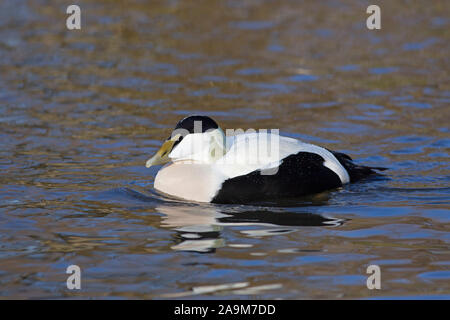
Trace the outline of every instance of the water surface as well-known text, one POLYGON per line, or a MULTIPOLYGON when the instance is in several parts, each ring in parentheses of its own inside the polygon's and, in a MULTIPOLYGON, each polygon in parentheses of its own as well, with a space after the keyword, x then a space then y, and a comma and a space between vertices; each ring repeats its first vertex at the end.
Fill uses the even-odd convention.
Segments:
POLYGON ((449 211, 450 206, 449 125, 450 113, 449 50, 450 10, 448 1, 379 1, 382 11, 382 31, 368 31, 365 25, 367 1, 186 1, 78 1, 82 11, 82 31, 68 31, 65 27, 65 5, 58 1, 21 1, 5 0, 0 2, 0 178, 0 298, 191 298, 262 299, 450 297, 449 211), (245 206, 206 205, 170 201, 156 194, 151 187, 158 168, 145 169, 144 164, 180 118, 193 113, 209 114, 225 128, 279 128, 283 134, 350 154, 359 163, 390 168, 387 175, 288 203, 245 206), (66 289, 66 268, 73 263, 82 269, 82 289, 76 292, 66 289), (368 290, 366 268, 373 263, 382 267, 382 290, 368 290))

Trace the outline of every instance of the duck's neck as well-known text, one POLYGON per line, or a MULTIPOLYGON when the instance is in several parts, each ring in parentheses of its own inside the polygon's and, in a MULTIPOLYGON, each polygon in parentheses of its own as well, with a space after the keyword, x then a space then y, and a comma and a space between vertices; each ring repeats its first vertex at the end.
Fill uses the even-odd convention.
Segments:
POLYGON ((183 139, 170 154, 170 157, 173 162, 184 161, 192 161, 196 163, 210 164, 215 162, 219 159, 223 157, 226 152, 225 133, 219 128, 208 132, 191 134, 185 136, 183 139))

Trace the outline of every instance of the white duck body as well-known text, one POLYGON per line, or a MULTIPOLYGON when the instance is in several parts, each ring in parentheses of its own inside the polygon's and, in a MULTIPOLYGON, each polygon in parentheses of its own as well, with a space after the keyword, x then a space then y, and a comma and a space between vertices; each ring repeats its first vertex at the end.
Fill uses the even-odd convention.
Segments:
POLYGON ((222 130, 214 120, 208 117, 195 115, 187 117, 178 122, 173 132, 153 157, 146 162, 147 167, 172 162, 157 173, 154 184, 155 189, 170 196, 190 201, 239 204, 293 198, 340 187, 347 183, 356 181, 385 168, 368 167, 356 165, 348 155, 336 152, 291 138, 263 131, 243 133, 226 137, 222 130))
POLYGON ((321 147, 299 141, 295 139, 274 134, 258 133, 246 133, 227 137, 224 156, 214 158, 210 156, 211 148, 206 147, 211 145, 211 141, 220 140, 219 136, 220 132, 214 132, 208 133, 200 133, 187 135, 173 150, 169 155, 172 163, 162 168, 158 173, 155 179, 154 186, 158 191, 178 198, 200 202, 212 202, 215 196, 219 193, 222 186, 225 181, 261 170, 260 174, 277 176, 279 169, 285 158, 303 152, 316 154, 323 158, 323 165, 338 176, 342 185, 351 181, 347 171, 331 152, 321 147))

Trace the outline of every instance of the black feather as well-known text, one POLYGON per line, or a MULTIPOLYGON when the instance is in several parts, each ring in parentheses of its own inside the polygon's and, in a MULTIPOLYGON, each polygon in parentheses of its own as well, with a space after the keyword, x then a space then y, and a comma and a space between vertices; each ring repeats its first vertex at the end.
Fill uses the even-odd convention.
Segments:
POLYGON ((300 152, 284 158, 276 173, 272 175, 267 175, 261 174, 261 170, 256 170, 248 174, 232 178, 224 181, 219 191, 212 201, 214 203, 250 203, 260 201, 267 201, 281 199, 293 198, 309 194, 317 193, 342 186, 341 180, 337 174, 323 165, 324 159, 318 154, 306 152, 300 152))
POLYGON ((341 164, 347 171, 350 177, 350 182, 354 182, 362 179, 371 175, 377 174, 379 173, 374 170, 383 171, 387 170, 387 168, 381 167, 372 167, 360 165, 355 164, 350 156, 346 154, 330 150, 326 149, 331 152, 341 164))

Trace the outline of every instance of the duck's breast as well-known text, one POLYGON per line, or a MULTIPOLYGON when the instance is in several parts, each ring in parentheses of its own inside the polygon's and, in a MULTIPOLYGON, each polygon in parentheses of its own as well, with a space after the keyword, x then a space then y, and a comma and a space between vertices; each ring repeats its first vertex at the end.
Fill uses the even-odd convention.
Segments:
POLYGON ((184 162, 176 162, 162 168, 157 174, 154 184, 155 189, 163 193, 179 198, 192 201, 203 202, 210 202, 214 196, 215 196, 223 182, 226 179, 222 173, 212 166, 208 164, 193 163, 189 161, 184 162))

